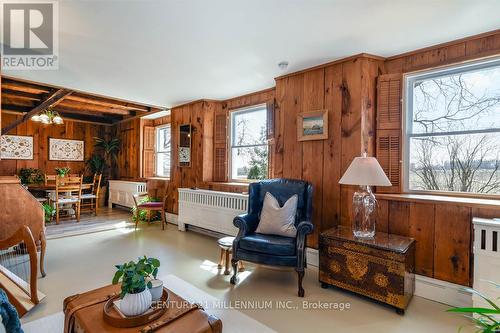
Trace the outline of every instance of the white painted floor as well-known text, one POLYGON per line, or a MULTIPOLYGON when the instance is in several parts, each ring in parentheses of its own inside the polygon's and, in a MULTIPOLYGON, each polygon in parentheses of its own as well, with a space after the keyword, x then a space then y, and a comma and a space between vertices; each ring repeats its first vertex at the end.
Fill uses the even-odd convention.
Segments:
POLYGON ((143 225, 137 232, 132 227, 83 235, 49 240, 47 248, 46 265, 47 277, 39 279, 39 289, 47 295, 45 300, 22 319, 24 323, 62 310, 63 299, 70 295, 99 287, 110 283, 115 269, 113 264, 119 264, 142 255, 157 257, 161 262, 160 277, 172 274, 199 288, 211 295, 226 302, 218 305, 237 305, 236 301, 260 301, 273 308, 257 309, 241 309, 240 311, 278 332, 441 332, 457 332, 459 327, 469 323, 457 315, 445 312, 448 306, 414 296, 405 316, 397 315, 393 309, 336 289, 320 289, 317 270, 314 266, 307 269, 304 285, 307 296, 303 299, 296 297, 296 275, 294 271, 263 267, 247 264, 247 271, 240 274, 240 283, 234 287, 229 284, 229 277, 217 272, 216 263, 219 257, 219 251, 214 238, 192 232, 180 232, 175 225, 169 224, 165 232, 157 225, 143 225), (321 302, 346 306, 350 309, 332 310, 305 308, 303 301, 312 306, 321 302), (278 309, 278 303, 287 308, 278 309))

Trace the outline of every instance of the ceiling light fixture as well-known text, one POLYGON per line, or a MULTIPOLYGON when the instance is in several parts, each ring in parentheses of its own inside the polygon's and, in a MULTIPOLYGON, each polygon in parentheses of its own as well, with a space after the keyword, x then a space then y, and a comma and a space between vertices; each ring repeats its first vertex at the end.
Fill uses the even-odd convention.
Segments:
POLYGON ((282 62, 278 63, 278 67, 282 70, 286 70, 289 64, 287 61, 280 61, 282 62))
POLYGON ((60 125, 64 123, 63 119, 62 118, 57 111, 53 110, 54 109, 49 108, 31 117, 31 120, 35 122, 40 122, 43 124, 51 124, 60 125))

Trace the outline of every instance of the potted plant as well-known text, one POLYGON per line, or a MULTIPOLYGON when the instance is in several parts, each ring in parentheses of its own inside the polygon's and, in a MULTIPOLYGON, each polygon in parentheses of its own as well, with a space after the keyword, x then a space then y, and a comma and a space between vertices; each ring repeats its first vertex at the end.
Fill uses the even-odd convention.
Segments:
POLYGON ((55 208, 51 205, 47 203, 43 203, 42 205, 44 210, 45 223, 49 223, 52 222, 52 218, 55 212, 55 208))
POLYGON ((137 262, 132 261, 120 265, 116 265, 117 271, 114 276, 112 282, 114 284, 122 283, 120 297, 121 297, 120 310, 125 316, 136 316, 146 312, 151 305, 152 301, 152 296, 150 290, 149 290, 152 286, 151 278, 157 279, 156 278, 160 264, 159 260, 155 258, 148 258, 146 256, 138 258, 137 262))
POLYGON ((43 182, 44 180, 44 176, 41 170, 33 168, 21 168, 18 173, 18 175, 22 184, 26 185, 35 184, 39 184, 43 182))
POLYGON ((58 176, 61 177, 65 177, 68 173, 69 175, 69 173, 71 169, 68 167, 63 167, 61 168, 55 168, 55 170, 58 176))
POLYGON ((102 166, 102 173, 103 177, 102 182, 102 186, 105 194, 104 199, 107 203, 107 198, 109 197, 108 182, 112 177, 112 170, 113 162, 117 161, 118 155, 120 148, 120 141, 118 138, 114 138, 107 140, 103 138, 95 137, 95 143, 94 147, 101 158, 104 162, 102 166))

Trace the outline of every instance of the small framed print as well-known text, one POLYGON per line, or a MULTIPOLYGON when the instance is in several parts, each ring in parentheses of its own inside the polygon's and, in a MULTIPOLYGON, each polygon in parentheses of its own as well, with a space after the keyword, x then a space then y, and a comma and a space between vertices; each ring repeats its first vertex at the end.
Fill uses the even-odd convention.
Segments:
POLYGON ((317 140, 321 140, 328 139, 328 110, 315 110, 317 111, 312 111, 300 113, 297 119, 298 141, 317 140))

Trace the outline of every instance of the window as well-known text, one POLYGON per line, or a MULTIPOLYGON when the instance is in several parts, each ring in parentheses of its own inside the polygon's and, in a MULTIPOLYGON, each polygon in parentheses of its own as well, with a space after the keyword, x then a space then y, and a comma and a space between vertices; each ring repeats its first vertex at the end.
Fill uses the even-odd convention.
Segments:
POLYGON ((266 135, 267 121, 267 116, 266 105, 260 105, 245 109, 231 112, 231 122, 230 126, 231 130, 230 151, 230 180, 237 181, 259 179, 264 179, 268 177, 268 147, 266 135))
POLYGON ((409 76, 406 79, 406 87, 405 156, 405 190, 418 191, 460 192, 496 195, 500 194, 500 61, 498 59, 409 76))
POLYGON ((170 178, 171 160, 171 128, 170 124, 169 124, 156 128, 156 133, 155 156, 155 175, 159 177, 165 177, 170 178))

